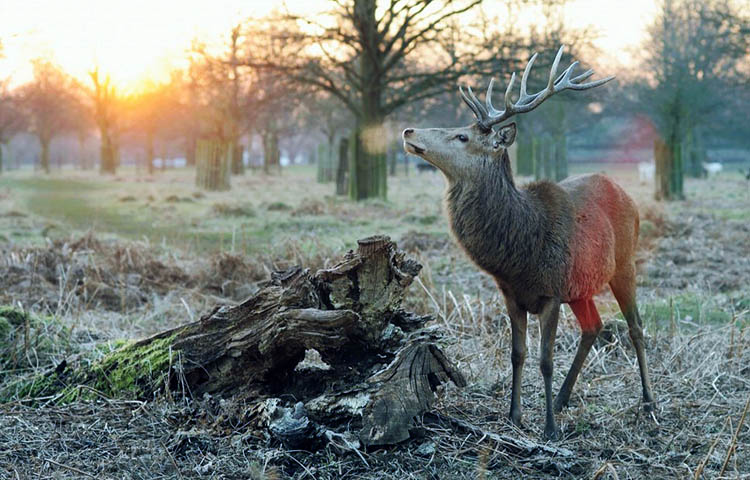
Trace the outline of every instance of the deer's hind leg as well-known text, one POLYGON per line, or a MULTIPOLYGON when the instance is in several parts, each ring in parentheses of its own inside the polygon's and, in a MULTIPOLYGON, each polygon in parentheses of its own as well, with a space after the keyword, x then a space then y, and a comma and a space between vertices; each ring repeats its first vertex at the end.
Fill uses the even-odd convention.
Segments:
POLYGON ((578 320, 582 331, 581 337, 577 351, 568 373, 555 400, 555 409, 558 413, 564 407, 568 405, 569 398, 586 358, 593 344, 602 328, 602 323, 595 305, 593 299, 585 299, 575 301, 568 303, 571 309, 578 320))
POLYGON ((655 405, 645 352, 642 321, 638 311, 636 299, 636 284, 635 267, 632 263, 625 268, 620 269, 610 283, 610 287, 627 322, 631 340, 635 349, 639 366, 643 392, 644 410, 648 412, 653 411, 655 405))

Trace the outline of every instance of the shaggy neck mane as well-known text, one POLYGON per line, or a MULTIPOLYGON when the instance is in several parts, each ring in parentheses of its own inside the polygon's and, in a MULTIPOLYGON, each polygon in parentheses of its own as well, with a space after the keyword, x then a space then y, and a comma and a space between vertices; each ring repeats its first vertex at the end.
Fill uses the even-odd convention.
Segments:
POLYGON ((453 233, 472 259, 482 268, 500 280, 506 282, 516 281, 534 267, 545 237, 545 216, 538 202, 525 190, 518 190, 513 180, 508 154, 505 150, 494 157, 485 157, 481 161, 485 163, 479 170, 482 174, 470 180, 453 181, 449 185, 446 197, 446 205, 453 233))

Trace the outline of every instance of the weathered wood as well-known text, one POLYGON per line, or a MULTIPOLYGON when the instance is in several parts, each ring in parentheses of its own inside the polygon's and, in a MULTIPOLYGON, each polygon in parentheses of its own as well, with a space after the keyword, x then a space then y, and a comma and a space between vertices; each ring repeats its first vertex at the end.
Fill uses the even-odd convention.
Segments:
POLYGON ((429 319, 402 311, 401 304, 406 290, 422 267, 407 257, 386 237, 378 236, 360 240, 358 250, 348 252, 338 264, 313 274, 300 267, 274 273, 257 294, 236 306, 219 306, 199 320, 128 345, 92 365, 72 360, 48 375, 31 393, 38 396, 59 394, 59 398, 74 399, 93 388, 101 394, 149 399, 163 392, 183 392, 194 397, 206 394, 238 397, 251 405, 253 424, 289 447, 309 449, 350 432, 351 441, 367 445, 393 444, 409 438, 409 426, 434 404, 437 386, 450 381, 462 387, 466 381, 438 347, 439 330, 423 328, 429 319), (317 351, 326 367, 310 370, 299 364, 311 350, 317 351))

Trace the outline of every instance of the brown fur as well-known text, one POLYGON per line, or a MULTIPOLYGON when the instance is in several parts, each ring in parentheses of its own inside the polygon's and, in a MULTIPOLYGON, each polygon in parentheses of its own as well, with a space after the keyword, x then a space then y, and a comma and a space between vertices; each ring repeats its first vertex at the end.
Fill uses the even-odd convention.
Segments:
POLYGON ((521 421, 521 378, 526 355, 527 312, 538 314, 541 328, 540 369, 544 378, 546 407, 545 437, 557 439, 559 435, 553 413, 567 404, 573 386, 591 346, 602 327, 592 296, 609 284, 627 321, 640 368, 644 401, 647 409, 653 409, 654 403, 646 362, 641 322, 635 299, 635 269, 634 256, 638 233, 638 212, 632 199, 608 177, 597 174, 571 178, 557 184, 549 181, 535 182, 518 189, 513 180, 507 148, 514 140, 516 132, 514 123, 490 132, 476 125, 451 129, 406 129, 403 134, 405 150, 420 156, 440 169, 447 178, 446 207, 453 235, 474 263, 493 277, 505 298, 512 329, 512 346, 513 384, 509 417, 518 426, 521 421), (582 327, 582 336, 576 356, 557 397, 552 401, 553 352, 560 303, 569 303, 582 327))

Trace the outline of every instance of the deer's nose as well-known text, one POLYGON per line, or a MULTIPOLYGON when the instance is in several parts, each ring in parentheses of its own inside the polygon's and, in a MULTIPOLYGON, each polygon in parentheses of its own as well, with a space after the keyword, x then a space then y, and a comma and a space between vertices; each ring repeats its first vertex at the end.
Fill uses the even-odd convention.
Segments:
POLYGON ((413 134, 414 133, 414 129, 412 128, 408 128, 403 131, 403 136, 406 137, 407 137, 413 134))

